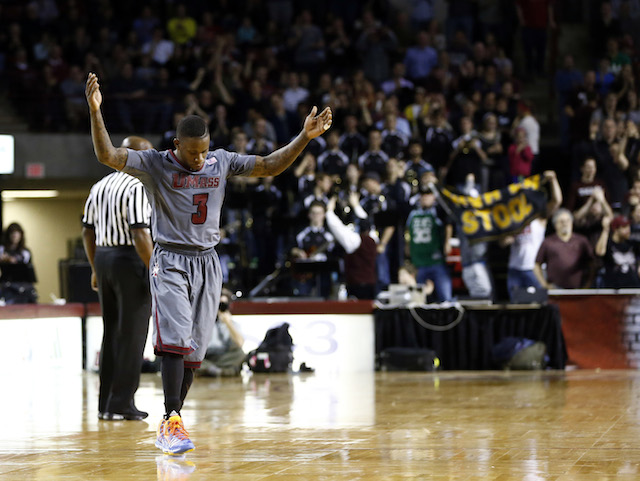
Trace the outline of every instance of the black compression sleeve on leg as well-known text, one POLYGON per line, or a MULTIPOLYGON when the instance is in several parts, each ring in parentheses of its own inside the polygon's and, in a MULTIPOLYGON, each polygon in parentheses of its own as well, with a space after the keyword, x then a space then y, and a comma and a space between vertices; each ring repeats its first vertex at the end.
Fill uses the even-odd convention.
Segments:
POLYGON ((194 379, 194 374, 195 370, 191 368, 184 368, 184 372, 181 390, 180 398, 181 402, 180 407, 184 404, 185 399, 194 379))
POLYGON ((171 355, 163 354, 162 359, 161 370, 165 403, 165 407, 167 416, 173 411, 179 413, 182 404, 181 397, 181 392, 184 376, 184 360, 182 356, 176 355, 171 355))

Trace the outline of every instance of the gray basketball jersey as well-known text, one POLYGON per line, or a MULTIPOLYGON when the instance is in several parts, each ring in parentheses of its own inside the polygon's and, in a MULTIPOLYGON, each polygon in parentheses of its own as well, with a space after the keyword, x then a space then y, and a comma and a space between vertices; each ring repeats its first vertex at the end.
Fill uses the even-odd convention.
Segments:
POLYGON ((137 151, 128 149, 128 158, 123 171, 140 179, 147 191, 152 208, 152 228, 155 242, 179 246, 191 246, 203 250, 215 247, 221 238, 219 230, 221 211, 224 200, 227 178, 236 175, 250 176, 255 164, 255 156, 240 155, 220 149, 209 153, 201 170, 193 172, 182 166, 171 149, 161 152, 154 150, 137 151))

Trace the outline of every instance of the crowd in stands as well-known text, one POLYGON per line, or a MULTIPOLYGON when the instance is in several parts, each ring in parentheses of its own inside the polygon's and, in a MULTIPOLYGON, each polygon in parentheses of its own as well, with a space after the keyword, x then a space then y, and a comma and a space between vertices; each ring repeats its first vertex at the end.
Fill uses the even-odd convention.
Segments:
MULTIPOLYGON (((227 284, 247 292, 270 276, 256 294, 330 295, 345 278, 344 256, 367 255, 376 266, 375 279, 346 276, 378 292, 398 280, 398 271, 412 262, 418 282, 434 281, 433 300, 449 300, 457 294, 505 298, 508 271, 510 286, 605 287, 640 286, 637 257, 640 253, 640 161, 639 42, 640 0, 622 0, 581 2, 476 0, 447 0, 448 17, 438 22, 431 0, 383 1, 221 0, 212 4, 193 0, 132 2, 121 1, 29 0, 0 3, 0 86, 34 132, 88 132, 84 86, 88 71, 96 72, 107 98, 105 116, 112 132, 161 135, 160 149, 172 148, 175 124, 185 115, 198 114, 208 121, 213 147, 264 156, 296 135, 312 106, 332 106, 334 123, 330 132, 312 142, 294 166, 276 179, 234 179, 228 187, 221 250, 227 284), (428 184, 435 181, 474 196, 543 171, 546 183, 561 183, 552 210, 540 215, 552 222, 533 223, 515 238, 468 247, 449 218, 437 209, 428 184), (589 46, 585 46, 587 69, 576 68, 574 51, 549 59, 550 41, 571 11, 590 4, 589 46), (527 84, 548 77, 557 110, 553 138, 563 155, 549 159, 541 148, 541 128, 534 104, 526 95, 527 84), (334 226, 353 224, 361 236, 356 248, 334 238, 325 220, 327 204, 334 226), (453 248, 461 251, 464 285, 456 287, 449 261, 453 248), (514 45, 522 45, 522 67, 516 60, 514 45), (372 236, 377 249, 364 249, 372 236), (323 269, 333 258, 339 267, 323 269)), ((362 292, 362 286, 352 285, 352 292, 362 292)))

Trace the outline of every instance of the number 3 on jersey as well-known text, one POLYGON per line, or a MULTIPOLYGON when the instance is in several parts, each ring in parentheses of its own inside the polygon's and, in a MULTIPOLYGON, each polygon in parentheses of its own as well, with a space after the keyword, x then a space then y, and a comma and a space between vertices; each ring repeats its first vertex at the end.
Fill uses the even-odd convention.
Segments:
POLYGON ((197 205, 197 211, 191 215, 191 219, 192 223, 197 225, 204 224, 206 220, 207 216, 207 203, 209 195, 208 193, 203 193, 199 194, 193 194, 193 205, 197 205))

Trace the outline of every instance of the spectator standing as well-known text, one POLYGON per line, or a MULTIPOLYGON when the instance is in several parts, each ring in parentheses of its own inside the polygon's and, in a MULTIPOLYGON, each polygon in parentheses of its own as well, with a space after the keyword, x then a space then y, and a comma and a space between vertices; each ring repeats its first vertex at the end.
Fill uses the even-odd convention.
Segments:
POLYGON ((290 111, 286 110, 283 97, 278 93, 274 93, 270 98, 271 106, 270 113, 267 117, 267 121, 273 126, 276 137, 276 141, 278 145, 283 145, 292 137, 299 122, 299 120, 295 114, 290 111))
POLYGON ((327 147, 325 151, 317 157, 317 167, 318 171, 327 173, 334 178, 334 182, 342 182, 345 176, 347 167, 350 164, 349 159, 345 153, 340 150, 339 143, 340 135, 338 131, 334 130, 328 133, 327 138, 327 147))
POLYGON ((309 152, 307 152, 303 155, 302 159, 294 169, 294 175, 296 179, 296 195, 301 205, 303 199, 310 195, 314 190, 317 166, 317 162, 315 156, 309 152))
POLYGON ((640 124, 640 103, 638 98, 638 94, 636 90, 629 90, 626 96, 626 119, 632 122, 637 125, 640 124))
POLYGON ((391 78, 381 83, 380 89, 388 96, 395 93, 396 95, 403 96, 406 90, 412 91, 414 88, 413 82, 405 78, 406 70, 405 64, 401 62, 396 62, 393 66, 391 78))
POLYGON ((600 57, 606 53, 607 40, 610 38, 617 38, 622 35, 622 31, 619 19, 614 17, 611 2, 607 1, 603 1, 600 5, 599 11, 595 11, 593 15, 592 23, 590 27, 591 37, 591 51, 594 59, 600 57))
POLYGON ((449 7, 446 25, 447 33, 447 37, 450 41, 458 30, 459 31, 464 32, 465 36, 471 41, 474 39, 475 29, 475 25, 474 0, 448 0, 447 2, 449 7))
POLYGON ((617 209, 621 208, 625 196, 628 190, 627 171, 629 167, 629 162, 619 145, 617 137, 617 129, 615 121, 609 118, 602 123, 602 136, 600 140, 596 141, 594 145, 598 171, 602 173, 602 179, 606 186, 612 208, 617 209))
POLYGON ((159 66, 164 66, 169 62, 173 55, 175 48, 174 42, 164 37, 166 36, 163 28, 159 27, 154 29, 151 40, 142 45, 141 53, 150 55, 155 63, 159 66))
POLYGON ((298 72, 290 72, 287 76, 287 85, 282 95, 285 109, 289 112, 293 114, 297 113, 298 105, 309 97, 309 90, 300 85, 300 78, 298 72))
POLYGON ((272 126, 263 118, 261 116, 257 116, 253 123, 252 135, 247 145, 247 149, 251 154, 260 155, 265 155, 276 147, 273 139, 276 134, 270 135, 268 131, 273 130, 272 126))
POLYGON ((253 222, 251 231, 258 261, 258 273, 265 276, 274 270, 280 247, 279 242, 283 233, 278 231, 279 219, 282 214, 283 199, 282 193, 273 183, 274 177, 264 177, 254 190, 251 196, 252 216, 253 222))
POLYGON ((554 171, 544 171, 544 180, 548 185, 550 196, 544 213, 530 223, 517 235, 504 237, 500 242, 502 246, 510 246, 507 277, 507 289, 511 300, 514 301, 514 295, 518 289, 525 289, 530 287, 541 288, 542 284, 535 273, 536 257, 540 247, 544 240, 547 226, 547 219, 552 216, 562 202, 562 193, 554 171))
POLYGON ((509 146, 508 153, 510 172, 510 178, 512 182, 516 182, 531 174, 532 164, 534 157, 532 150, 528 143, 526 131, 522 128, 516 128, 514 142, 509 146))
POLYGON ((473 128, 471 117, 467 116, 463 116, 460 120, 460 136, 452 142, 452 150, 449 157, 449 161, 445 169, 446 181, 449 185, 457 186, 465 183, 467 174, 472 173, 477 180, 481 175, 481 162, 488 157, 482 149, 482 144, 473 128))
MULTIPOLYGON (((527 141, 534 156, 539 156, 540 127, 539 123, 533 114, 531 104, 525 101, 521 101, 518 105, 518 115, 514 122, 514 129, 520 128, 524 129, 527 135, 527 141)), ((534 174, 536 169, 532 169, 534 174)))
POLYGON ((433 105, 425 121, 426 126, 425 141, 425 160, 433 166, 435 170, 439 175, 445 167, 451 154, 454 135, 453 129, 447 120, 444 106, 439 105, 433 105))
POLYGON ((144 100, 146 93, 144 83, 134 77, 133 65, 128 61, 121 68, 117 77, 113 81, 111 85, 111 92, 115 100, 115 115, 118 121, 118 127, 123 130, 128 131, 139 130, 135 128, 141 119, 146 118, 144 100))
POLYGON ((87 117, 86 104, 84 98, 84 75, 79 66, 73 65, 70 69, 69 76, 60 83, 60 90, 64 96, 66 115, 68 121, 71 129, 75 130, 79 129, 80 125, 86 125, 87 117))
POLYGON ((197 31, 197 23, 194 18, 188 16, 186 6, 183 4, 177 4, 176 7, 175 15, 170 18, 167 24, 167 31, 170 39, 177 45, 185 45, 191 42, 196 37, 197 31))
POLYGON ((516 0, 516 6, 518 19, 522 28, 522 40, 526 63, 527 74, 530 76, 537 75, 543 75, 545 71, 545 59, 547 44, 548 29, 556 29, 554 6, 556 0, 516 0))
POLYGON ((237 29, 236 34, 236 41, 239 46, 244 47, 250 46, 256 43, 259 39, 257 30, 253 24, 252 20, 250 16, 244 16, 241 21, 241 23, 237 29))
POLYGON ((342 75, 350 69, 350 60, 352 57, 352 41, 346 30, 343 18, 339 17, 335 17, 330 25, 325 30, 325 34, 327 58, 327 63, 332 69, 336 75, 342 75))
POLYGON ((430 279, 435 285, 435 294, 438 302, 450 301, 452 297, 452 288, 451 279, 445 263, 445 256, 450 250, 450 241, 452 230, 450 225, 445 226, 435 207, 436 199, 434 193, 428 188, 424 188, 421 193, 418 207, 411 211, 407 220, 408 248, 411 262, 418 270, 416 280, 420 285, 430 279))
POLYGON ((638 252, 636 248, 630 241, 631 228, 629 220, 622 216, 616 216, 612 221, 610 216, 602 219, 602 233, 597 243, 595 250, 596 255, 603 258, 603 271, 598 280, 598 287, 607 288, 640 288, 640 281, 638 263, 638 252))
POLYGON ((593 267, 594 255, 593 249, 586 237, 573 232, 573 216, 567 209, 559 209, 553 217, 553 223, 556 233, 544 239, 536 258, 534 272, 540 284, 547 289, 559 288, 566 289, 586 288, 590 287, 593 280, 594 271, 593 267), (546 279, 543 273, 542 264, 546 264, 546 279))
POLYGON ((297 68, 308 73, 313 75, 318 74, 321 67, 324 63, 326 59, 326 55, 324 38, 322 30, 318 26, 313 23, 313 18, 311 12, 305 9, 300 14, 296 23, 292 27, 290 33, 289 46, 294 50, 294 61, 297 68))
POLYGON ((139 16, 134 19, 132 26, 132 28, 136 35, 141 45, 143 45, 152 40, 154 30, 161 25, 158 18, 154 15, 151 7, 147 5, 148 6, 143 6, 139 16))
POLYGON ((562 67, 555 72, 554 83, 556 99, 556 103, 558 110, 558 117, 561 131, 560 135, 566 147, 568 145, 569 133, 569 118, 566 113, 565 108, 572 93, 583 84, 583 76, 580 70, 575 67, 575 63, 573 55, 568 54, 564 56, 562 67))
POLYGON ((610 66, 609 71, 617 76, 622 70, 625 65, 631 64, 631 60, 629 56, 625 53, 620 50, 620 46, 619 42, 617 38, 609 38, 606 43, 607 49, 606 55, 610 62, 610 66))
POLYGON ((629 216, 630 224, 630 231, 631 229, 630 237, 630 241, 638 252, 640 252, 640 202, 631 208, 630 218, 629 216))
MULTIPOLYGON (((377 271, 376 273, 377 244, 375 236, 369 231, 370 224, 364 221, 360 221, 357 232, 346 226, 335 213, 337 200, 335 196, 330 199, 327 208, 326 220, 329 230, 345 251, 344 266, 345 282, 348 296, 360 299, 374 299, 376 295, 377 271)), ((358 195, 354 193, 350 195, 358 195)))
MULTIPOLYGON (((395 129, 401 132, 408 140, 412 135, 412 130, 409 121, 403 117, 398 107, 399 99, 397 95, 392 94, 382 101, 382 108, 378 111, 376 111, 376 116, 381 117, 375 123, 375 128, 381 131, 386 128, 386 123, 388 122, 387 117, 393 115, 395 118, 395 129)), ((375 103, 379 106, 379 101, 375 103)))
MULTIPOLYGON (((458 225, 458 237, 460 244, 460 249, 462 268, 462 279, 471 297, 481 299, 491 299, 493 294, 493 282, 486 262, 488 246, 487 242, 476 242, 471 244, 458 225)), ((468 174, 466 183, 461 192, 466 195, 472 197, 480 197, 481 190, 475 181, 473 174, 468 174)))
POLYGON ((382 141, 381 148, 390 158, 394 158, 403 159, 405 154, 405 149, 408 145, 409 141, 409 136, 398 128, 398 118, 396 114, 391 112, 385 114, 381 137, 382 141))
POLYGON ((617 119, 617 112, 618 98, 615 92, 610 92, 604 95, 604 102, 599 107, 595 109, 591 116, 591 122, 597 122, 601 124, 604 120, 609 119, 613 120, 615 122, 617 119))
POLYGON ((317 172, 314 177, 314 186, 312 192, 303 198, 303 204, 306 209, 310 209, 313 203, 319 203, 325 206, 327 205, 333 185, 333 179, 329 174, 322 172, 317 172))
POLYGON ((599 59, 597 69, 595 73, 596 87, 600 96, 605 97, 609 93, 616 79, 616 75, 611 71, 611 62, 609 58, 605 56, 599 59))
POLYGON ((358 165, 363 173, 376 172, 380 177, 380 179, 384 178, 386 174, 386 165, 390 157, 382 150, 382 136, 380 130, 371 130, 369 136, 368 149, 358 159, 358 165))
POLYGON ((499 129, 498 120, 497 116, 493 112, 488 112, 483 115, 482 127, 478 134, 482 150, 487 153, 487 158, 483 164, 483 172, 482 185, 484 191, 500 188, 506 185, 505 159, 502 141, 502 135, 499 129))
POLYGON ((591 118, 598 105, 600 95, 596 86, 596 76, 594 70, 589 70, 584 74, 583 84, 576 88, 570 95, 567 102, 564 107, 564 111, 568 119, 568 144, 574 147, 580 142, 590 139, 590 130, 591 118))
POLYGON ((344 122, 344 131, 340 137, 339 142, 340 150, 346 154, 352 163, 357 163, 358 158, 367 150, 367 139, 362 135, 358 129, 358 120, 356 116, 352 115, 346 115, 344 122))
POLYGON ((408 49, 404 59, 404 64, 408 78, 416 84, 424 86, 427 78, 433 69, 438 63, 438 52, 431 45, 431 37, 427 31, 421 29, 416 38, 416 45, 408 49))
POLYGON ((580 179, 573 182, 570 187, 565 206, 569 210, 574 213, 583 206, 592 195, 596 188, 600 187, 606 195, 606 188, 603 182, 597 178, 597 166, 595 158, 591 157, 587 157, 583 161, 580 169, 581 173, 580 179))
POLYGON ((30 249, 26 247, 24 231, 21 225, 14 222, 9 225, 6 229, 3 236, 3 241, 0 247, 0 263, 15 264, 32 264, 32 255, 30 249))
POLYGON ((397 216, 397 207, 393 198, 385 196, 383 189, 387 186, 382 183, 381 176, 376 172, 371 171, 362 173, 361 180, 362 186, 360 204, 366 214, 370 226, 377 232, 380 240, 377 247, 378 252, 377 263, 377 271, 378 291, 385 289, 391 281, 390 274, 390 251, 389 244, 393 238, 397 216))
POLYGON ((590 195, 585 202, 574 214, 574 231, 581 234, 587 238, 594 248, 601 233, 603 217, 613 218, 613 212, 605 197, 603 188, 595 187, 590 195))
POLYGON ((423 149, 422 144, 418 141, 415 140, 410 142, 408 149, 408 156, 403 175, 404 180, 411 185, 412 189, 417 192, 420 177, 427 171, 435 172, 433 166, 423 159, 423 149))
POLYGON ((628 162, 627 175, 628 179, 633 182, 637 178, 640 171, 640 133, 635 122, 631 120, 620 120, 617 124, 621 127, 619 137, 618 154, 621 158, 621 162, 628 162))
POLYGON ((419 138, 423 135, 425 127, 423 123, 424 118, 428 116, 429 112, 432 107, 426 95, 426 88, 418 86, 413 89, 413 101, 408 104, 404 109, 403 114, 411 126, 412 137, 419 138))
POLYGON ((325 226, 326 204, 318 201, 313 201, 308 210, 308 225, 296 234, 296 246, 291 249, 291 255, 294 260, 293 289, 296 296, 307 296, 312 294, 327 298, 331 293, 331 276, 328 270, 320 270, 315 273, 300 272, 296 274, 296 265, 303 268, 311 261, 318 263, 326 263, 335 246, 335 239, 325 226))
POLYGON ((358 38, 355 46, 360 55, 363 69, 365 77, 376 86, 380 85, 383 81, 389 78, 389 65, 392 54, 397 46, 397 40, 395 34, 387 27, 382 25, 374 24, 363 31, 358 38))

